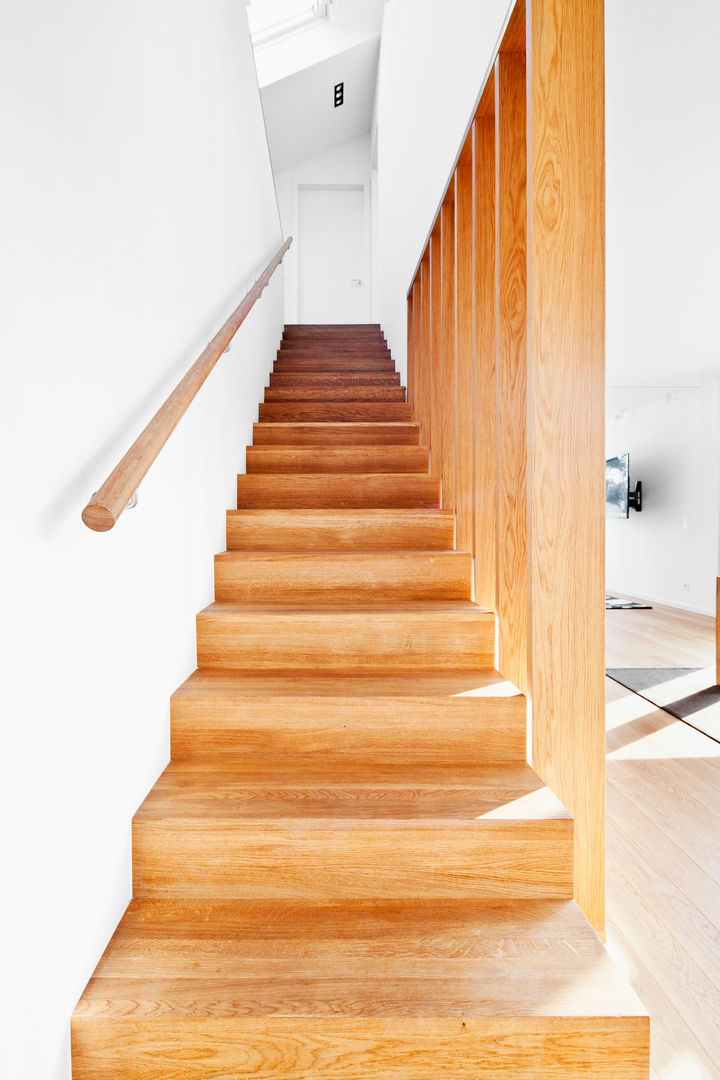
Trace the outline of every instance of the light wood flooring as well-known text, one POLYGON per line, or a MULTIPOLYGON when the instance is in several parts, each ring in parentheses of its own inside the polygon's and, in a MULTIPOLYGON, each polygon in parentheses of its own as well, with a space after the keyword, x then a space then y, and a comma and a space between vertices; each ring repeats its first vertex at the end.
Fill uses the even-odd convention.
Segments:
MULTIPOLYGON (((652 1017, 651 1080, 717 1080, 720 1076, 720 745, 608 679, 607 846, 607 941, 610 952, 633 986, 652 1017)), ((657 606, 650 610, 624 610, 607 612, 607 666, 714 667, 714 619, 657 606)))

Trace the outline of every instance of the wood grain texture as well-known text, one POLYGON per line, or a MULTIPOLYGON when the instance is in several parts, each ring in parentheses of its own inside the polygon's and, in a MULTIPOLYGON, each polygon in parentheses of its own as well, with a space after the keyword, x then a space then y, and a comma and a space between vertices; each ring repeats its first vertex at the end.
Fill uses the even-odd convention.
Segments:
POLYGON ((171 743, 173 760, 238 762, 252 767, 261 761, 266 765, 326 764, 444 766, 521 762, 525 760, 525 699, 493 669, 463 671, 394 673, 376 671, 354 677, 345 673, 273 671, 264 673, 197 671, 171 697, 171 743))
POLYGON ((443 381, 442 424, 442 505, 454 510, 456 503, 457 439, 457 371, 455 347, 455 216, 453 187, 453 199, 444 201, 441 211, 442 256, 442 365, 443 381))
POLYGON ((430 328, 430 389, 431 435, 430 447, 433 471, 442 476, 442 398, 444 390, 443 379, 442 334, 442 247, 441 226, 439 221, 431 237, 430 292, 431 323, 430 328))
POLYGON ((269 477, 258 474, 238 475, 238 508, 276 509, 391 508, 418 507, 439 508, 440 486, 438 477, 421 473, 399 474, 380 474, 301 474, 296 475, 278 474, 269 477))
POLYGON ((391 551, 397 548, 442 551, 453 549, 454 540, 454 518, 451 511, 419 508, 305 509, 294 508, 285 510, 251 509, 227 511, 227 549, 255 551, 391 551))
POLYGON ((135 815, 133 826, 133 894, 135 898, 187 897, 307 899, 484 899, 503 896, 509 899, 559 899, 572 897, 573 828, 567 812, 524 763, 452 771, 434 770, 417 775, 404 767, 338 767, 334 773, 326 764, 300 772, 295 766, 284 772, 234 769, 218 763, 169 765, 135 815))
MULTIPOLYGON (((720 839, 717 828, 717 794, 720 789, 720 747, 702 733, 648 703, 615 682, 607 680, 607 908, 608 948, 623 967, 652 1018, 651 1066, 658 1080, 681 1080, 720 1074, 719 1014, 720 956, 716 944, 720 928, 717 898, 720 879, 720 839)), ((606 612, 608 665, 613 666, 701 667, 713 671, 715 630, 713 618, 656 605, 650 611, 606 612), (632 616, 627 623, 619 617, 624 614, 632 616)))
POLYGON ((470 556, 457 552, 406 552, 278 553, 228 551, 215 556, 215 600, 319 600, 332 603, 380 599, 388 601, 439 600, 470 600, 472 588, 472 565, 470 556))
POLYGON ((412 406, 412 414, 418 425, 420 420, 419 413, 419 389, 421 374, 422 344, 422 285, 419 269, 413 287, 413 294, 414 298, 413 307, 414 335, 412 380, 413 395, 410 399, 410 374, 408 374, 408 399, 412 406))
POLYGON ((414 281, 409 291, 407 298, 407 367, 406 378, 408 389, 407 400, 412 403, 411 386, 411 381, 413 377, 415 340, 414 339, 414 312, 413 308, 414 298, 414 281))
POLYGON ((347 386, 323 387, 312 386, 268 387, 264 395, 264 402, 281 401, 405 401, 405 388, 400 386, 377 386, 358 384, 347 386))
POLYGON ((394 402, 330 402, 320 403, 298 402, 291 403, 282 402, 259 405, 259 421, 270 422, 277 420, 284 422, 351 422, 412 421, 411 407, 408 403, 394 402))
POLYGON ((473 181, 471 138, 470 141, 470 164, 458 164, 455 175, 455 314, 456 400, 456 476, 455 499, 457 543, 461 550, 472 551, 474 535, 474 441, 475 435, 474 394, 475 356, 474 328, 473 181))
POLYGON ((495 611, 497 600, 496 532, 497 528, 497 470, 496 415, 497 403, 495 309, 495 132, 494 117, 475 118, 473 126, 473 216, 474 238, 474 336, 475 340, 474 423, 473 551, 475 558, 475 596, 478 602, 495 611))
POLYGON ((82 521, 91 530, 103 532, 112 528, 210 373, 270 280, 292 242, 290 236, 283 244, 258 279, 147 425, 115 468, 91 498, 82 513, 82 521))
POLYGON ((525 0, 517 0, 510 15, 500 47, 500 53, 526 53, 526 5, 525 0))
POLYGON ((498 464, 497 557, 498 667, 523 690, 527 684, 527 407, 527 313, 526 86, 524 54, 501 52, 496 62, 496 219, 497 281, 496 304, 497 350, 497 400, 496 429, 498 464))
POLYGON ((331 372, 297 372, 293 373, 271 372, 269 376, 269 386, 274 387, 305 387, 315 386, 319 387, 350 386, 361 384, 365 386, 385 386, 400 385, 400 372, 391 371, 381 372, 364 371, 358 373, 346 372, 335 373, 331 372))
POLYGON ((248 603, 214 603, 197 615, 197 650, 199 667, 240 668, 263 670, 274 668, 307 669, 324 665, 331 669, 343 668, 359 671, 371 669, 401 670, 409 665, 424 669, 492 667, 494 656, 494 615, 473 604, 459 601, 438 603, 352 604, 345 605, 248 603))
POLYGON ((421 320, 422 333, 421 340, 421 360, 418 383, 419 397, 418 401, 419 409, 418 418, 420 422, 423 442, 430 444, 432 436, 431 432, 432 418, 431 385, 432 378, 431 371, 432 356, 431 347, 431 252, 429 244, 421 265, 421 293, 422 297, 421 320))
MULTIPOLYGON (((133 819, 133 901, 76 1010, 72 1026, 74 1077, 103 1078, 346 1080, 359 1076, 429 1080, 438 1076, 640 1080, 647 1064, 647 1018, 635 997, 622 986, 596 937, 573 903, 574 824, 566 810, 525 761, 525 697, 494 668, 495 615, 472 602, 472 555, 453 550, 454 511, 439 509, 440 475, 431 473, 416 423, 334 417, 335 404, 322 405, 322 419, 256 424, 260 442, 247 449, 247 473, 238 477, 238 510, 228 513, 228 550, 215 558, 216 601, 197 616, 198 670, 172 695, 172 761, 133 819)), ((430 416, 429 439, 440 439, 432 424, 446 295, 440 275, 446 238, 442 225, 431 241, 421 320, 427 357, 417 399, 430 416)), ((361 358, 340 377, 356 377, 364 362, 361 358)))
POLYGON ((429 451, 427 447, 399 445, 379 446, 346 446, 299 447, 291 446, 250 446, 246 448, 246 469, 248 474, 269 473, 276 474, 321 473, 429 473, 429 451))
POLYGON ((531 132, 529 301, 532 331, 529 344, 530 626, 530 679, 533 719, 533 762, 574 815, 576 823, 576 898, 592 924, 601 931, 604 925, 604 489, 604 336, 605 314, 604 251, 604 29, 602 0, 575 5, 558 0, 532 0, 529 6, 531 132))
POLYGON ((421 1016, 405 1020, 348 1018, 346 1009, 342 1019, 321 1017, 299 1023, 294 1018, 266 1018, 130 1020, 79 1016, 73 1023, 73 1051, 79 1063, 74 1080, 190 1080, 239 1080, 256 1076, 268 1080, 306 1080, 314 1073, 328 1080, 342 1080, 374 1074, 390 1080, 435 1080, 444 1074, 460 1080, 506 1080, 510 1076, 554 1080, 647 1080, 647 1018, 562 1019, 553 1017, 526 1020, 473 1018, 444 1021, 421 1016), (243 1046, 243 1063, 238 1065, 238 1044, 243 1046), (612 1061, 607 1047, 615 1048, 612 1061))
POLYGON ((419 445, 419 425, 409 422, 378 422, 374 423, 332 422, 276 422, 253 424, 253 445, 258 446, 278 445, 287 446, 344 446, 419 445))
POLYGON ((323 354, 313 353, 312 355, 292 357, 282 356, 274 361, 273 371, 279 373, 326 372, 334 372, 341 373, 345 371, 351 372, 366 371, 380 373, 394 371, 394 361, 390 358, 351 354, 344 356, 336 354, 323 354))

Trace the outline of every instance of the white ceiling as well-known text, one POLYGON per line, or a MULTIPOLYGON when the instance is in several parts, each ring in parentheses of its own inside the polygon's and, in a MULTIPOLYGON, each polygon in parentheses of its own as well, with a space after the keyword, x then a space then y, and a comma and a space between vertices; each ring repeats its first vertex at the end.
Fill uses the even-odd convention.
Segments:
POLYGON ((329 9, 329 17, 271 43, 256 48, 255 53, 264 114, 274 172, 282 172, 307 159, 317 156, 370 131, 376 86, 382 16, 385 0, 334 0, 329 9), (334 85, 344 82, 344 104, 336 108, 334 104, 334 85))

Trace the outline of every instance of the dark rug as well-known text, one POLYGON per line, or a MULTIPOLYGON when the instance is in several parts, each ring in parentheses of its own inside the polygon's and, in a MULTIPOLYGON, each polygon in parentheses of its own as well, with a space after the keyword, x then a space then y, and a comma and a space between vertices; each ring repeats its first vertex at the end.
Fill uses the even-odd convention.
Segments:
POLYGON ((651 605, 625 600, 616 596, 606 595, 605 600, 606 610, 635 609, 652 610, 651 605))
POLYGON ((707 735, 720 744, 720 686, 714 684, 715 672, 709 668, 607 668, 608 676, 653 704, 707 735))

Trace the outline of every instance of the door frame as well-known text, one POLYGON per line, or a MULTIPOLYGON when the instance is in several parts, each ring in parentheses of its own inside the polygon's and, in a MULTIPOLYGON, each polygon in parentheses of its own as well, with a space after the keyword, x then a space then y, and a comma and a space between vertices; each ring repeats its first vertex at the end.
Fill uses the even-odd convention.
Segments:
POLYGON ((301 190, 340 191, 361 191, 363 196, 363 212, 364 216, 363 229, 364 252, 363 257, 363 283, 366 287, 364 299, 364 319, 367 324, 371 321, 372 285, 371 236, 371 207, 369 187, 366 182, 346 183, 312 183, 295 181, 293 185, 292 196, 292 234, 295 239, 296 250, 291 271, 289 266, 286 281, 286 299, 290 301, 285 322, 297 323, 299 319, 299 254, 302 237, 299 224, 299 195, 301 190))

